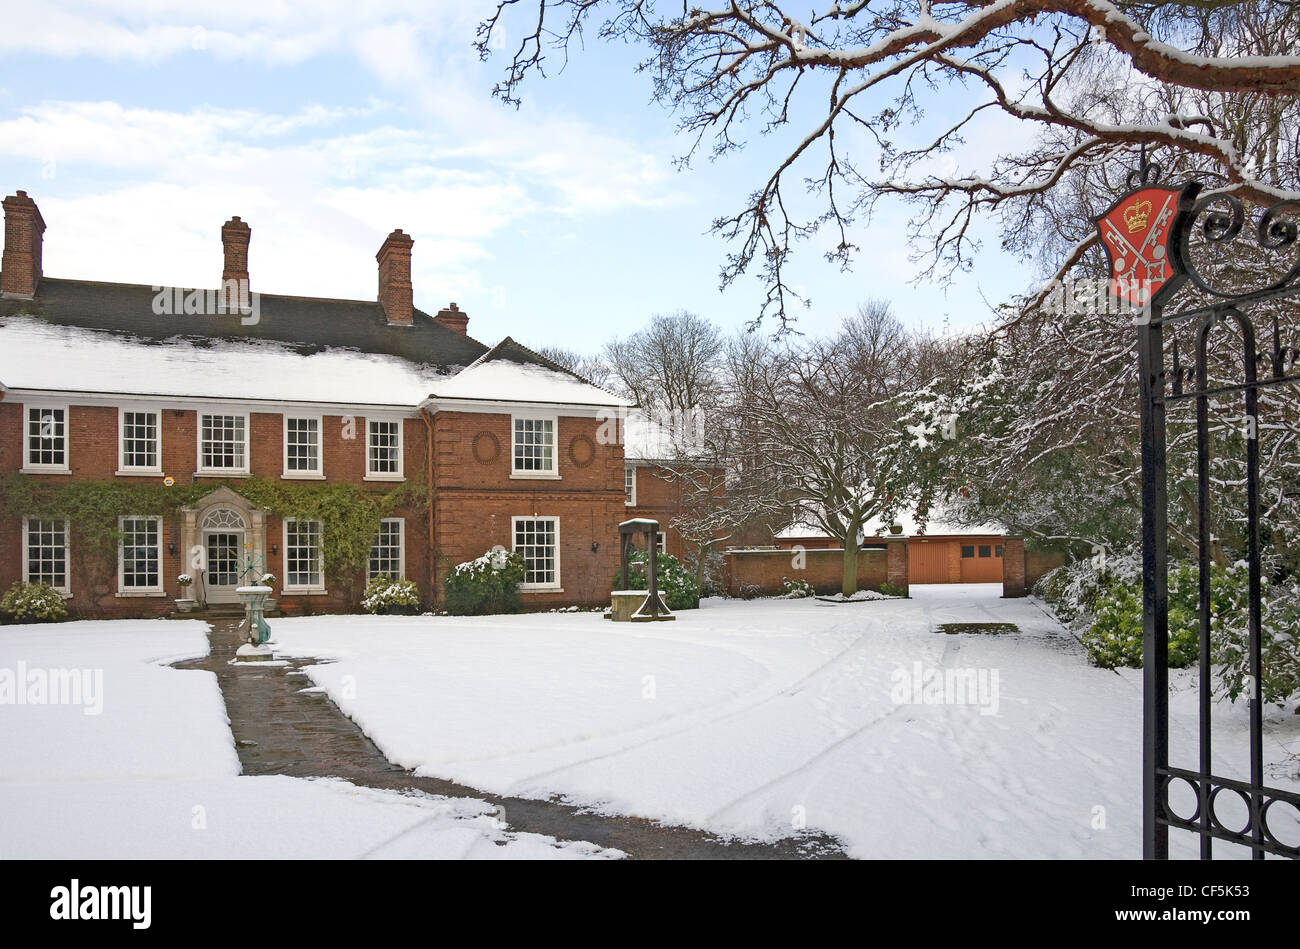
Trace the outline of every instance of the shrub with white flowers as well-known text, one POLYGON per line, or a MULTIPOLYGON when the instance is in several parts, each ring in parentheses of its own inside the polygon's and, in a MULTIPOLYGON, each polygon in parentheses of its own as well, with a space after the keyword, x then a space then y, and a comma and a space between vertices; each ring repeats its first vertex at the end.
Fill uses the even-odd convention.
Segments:
POLYGON ((0 600, 0 616, 13 623, 29 623, 54 622, 67 618, 67 609, 63 596, 51 586, 41 583, 31 583, 15 582, 0 600))
POLYGON ((368 582, 363 595, 361 604, 364 611, 373 614, 390 615, 394 614, 411 615, 419 611, 420 603, 418 587, 412 580, 395 580, 385 575, 379 575, 368 582))
POLYGON ((475 615, 518 612, 521 607, 519 587, 525 576, 525 565, 522 555, 508 551, 500 544, 474 560, 458 564, 448 573, 443 582, 444 606, 450 615, 475 615))
POLYGON ((790 599, 811 597, 815 595, 814 587, 807 580, 798 578, 794 579, 782 578, 782 592, 781 597, 790 599))

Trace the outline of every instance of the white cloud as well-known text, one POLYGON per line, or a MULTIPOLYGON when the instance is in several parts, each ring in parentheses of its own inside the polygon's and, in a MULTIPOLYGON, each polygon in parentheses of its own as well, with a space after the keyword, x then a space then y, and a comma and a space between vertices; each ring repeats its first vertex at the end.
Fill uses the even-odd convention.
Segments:
POLYGON ((500 285, 494 246, 506 233, 563 215, 601 214, 676 200, 661 164, 646 157, 638 146, 574 122, 536 116, 485 121, 484 135, 469 140, 463 130, 376 124, 398 111, 380 102, 352 111, 311 106, 285 114, 205 107, 183 112, 127 107, 115 102, 53 102, 25 108, 15 117, 0 121, 0 160, 13 167, 41 167, 42 177, 10 182, 5 192, 24 187, 39 201, 47 223, 45 266, 51 276, 191 286, 215 284, 220 263, 219 225, 237 213, 254 227, 249 264, 255 290, 370 299, 374 292, 374 254, 387 232, 399 226, 416 238, 413 266, 418 306, 433 307, 500 285))
POLYGON ((466 37, 462 45, 467 53, 479 12, 462 3, 421 0, 368 0, 364 3, 330 0, 291 3, 282 0, 175 0, 166 3, 154 0, 36 0, 6 9, 6 29, 0 33, 0 51, 36 53, 63 57, 86 56, 112 61, 157 62, 198 53, 224 60, 240 60, 279 65, 298 63, 326 52, 365 47, 374 65, 389 65, 375 56, 373 25, 377 22, 398 31, 391 36, 397 41, 421 31, 429 38, 448 34, 466 37))

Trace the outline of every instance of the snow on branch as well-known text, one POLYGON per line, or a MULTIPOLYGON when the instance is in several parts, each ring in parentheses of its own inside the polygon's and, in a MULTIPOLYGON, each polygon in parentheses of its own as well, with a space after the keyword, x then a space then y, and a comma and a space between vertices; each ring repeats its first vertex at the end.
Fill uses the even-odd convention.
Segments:
MULTIPOLYGON (((780 133, 789 144, 743 206, 716 218, 712 228, 732 245, 719 274, 723 288, 755 270, 768 288, 757 322, 774 315, 784 328, 802 298, 786 276, 796 243, 831 228, 827 260, 847 269, 858 251, 853 236, 883 198, 914 205, 913 249, 924 264, 917 277, 944 279, 970 263, 979 219, 1001 215, 1012 234, 1067 182, 1128 158, 1137 148, 1160 149, 1163 163, 1213 173, 1238 194, 1258 201, 1300 197, 1294 165, 1296 103, 1300 95, 1300 15, 1291 6, 1244 0, 1227 11, 1192 0, 1156 4, 1146 0, 867 0, 832 4, 810 14, 784 0, 736 0, 713 9, 658 6, 651 0, 532 0, 522 34, 495 94, 514 104, 529 73, 543 74, 549 55, 568 56, 569 44, 591 25, 602 38, 639 42, 651 50, 639 68, 653 79, 655 97, 676 112, 687 143, 678 161, 687 165, 704 147, 715 158, 746 147, 748 132, 780 133), (979 169, 943 170, 967 154, 965 135, 1003 136, 1013 146, 979 169), (944 101, 976 96, 953 121, 944 101), (906 145, 894 140, 915 128, 928 144, 906 145), (867 174, 864 162, 875 159, 882 174, 867 174)), ((477 47, 487 57, 509 14, 525 0, 503 0, 479 28, 477 47)), ((1071 245, 1083 235, 1062 236, 1071 245)))

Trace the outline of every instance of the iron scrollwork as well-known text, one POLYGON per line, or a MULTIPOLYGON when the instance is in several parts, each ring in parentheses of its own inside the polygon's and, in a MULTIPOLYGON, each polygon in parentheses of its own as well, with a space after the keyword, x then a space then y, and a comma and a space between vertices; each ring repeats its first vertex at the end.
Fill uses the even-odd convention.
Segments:
MULTIPOLYGON (((1180 223, 1178 243, 1181 268, 1196 287, 1214 296, 1233 301, 1243 301, 1272 293, 1290 286, 1300 275, 1300 226, 1291 218, 1300 217, 1300 201, 1285 200, 1263 209, 1249 232, 1257 248, 1272 253, 1296 248, 1296 252, 1279 275, 1277 268, 1258 285, 1243 289, 1216 285, 1214 276, 1206 274, 1196 261, 1191 236, 1197 232, 1206 245, 1231 245, 1246 229, 1247 213, 1243 202, 1234 195, 1219 192, 1202 195, 1180 223)), ((1239 285, 1241 275, 1238 271, 1232 281, 1239 285)))

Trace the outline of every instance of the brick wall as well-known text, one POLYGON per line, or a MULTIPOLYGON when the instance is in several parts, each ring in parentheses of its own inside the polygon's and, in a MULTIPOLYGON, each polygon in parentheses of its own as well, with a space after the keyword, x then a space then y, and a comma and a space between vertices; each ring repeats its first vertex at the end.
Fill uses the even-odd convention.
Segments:
MULTIPOLYGON (((724 579, 728 595, 739 596, 743 585, 754 585, 764 594, 780 593, 783 578, 808 580, 819 594, 833 594, 841 591, 843 572, 843 552, 839 549, 809 549, 801 553, 783 550, 728 550, 724 556, 724 579), (802 556, 803 569, 797 567, 795 558, 802 556)), ((882 549, 865 549, 858 552, 858 588, 879 590, 881 584, 889 579, 889 553, 882 549)), ((906 558, 905 543, 891 544, 890 548, 903 548, 904 585, 906 581, 906 558)))
POLYGON ((1007 537, 1004 541, 1003 577, 1004 597, 1022 597, 1027 594, 1025 545, 1022 538, 1007 537))
MULTIPOLYGON (((419 585, 426 604, 438 595, 437 577, 451 565, 477 557, 496 544, 513 548, 512 517, 559 517, 561 590, 525 592, 524 603, 531 608, 606 602, 618 564, 618 522, 643 512, 667 524, 679 499, 678 489, 658 472, 642 469, 637 508, 624 504, 622 446, 601 443, 597 418, 559 417, 557 428, 558 479, 512 477, 511 415, 441 412, 433 418, 433 541, 425 506, 394 512, 405 519, 405 575, 419 585)), ((70 475, 23 475, 53 481, 79 479, 136 483, 171 476, 179 483, 227 483, 238 493, 240 476, 206 477, 197 474, 198 411, 160 407, 162 474, 118 476, 118 408, 73 405, 68 414, 70 475)), ((162 524, 164 596, 118 596, 115 558, 80 557, 73 534, 70 607, 85 615, 136 616, 170 612, 180 594, 174 578, 185 569, 178 517, 162 524), (176 554, 166 552, 169 541, 177 546, 176 554)), ((321 419, 321 454, 325 479, 292 479, 295 484, 351 483, 386 492, 394 483, 365 480, 365 416, 324 415, 321 419)), ((250 475, 279 481, 285 472, 283 415, 261 411, 249 413, 250 475)), ((335 576, 326 571, 326 594, 277 593, 281 608, 290 613, 356 610, 364 583, 363 576, 335 576)), ((0 470, 11 473, 22 467, 22 404, 0 401, 0 470)), ((403 420, 404 477, 411 479, 426 477, 427 428, 421 418, 403 420)), ((21 520, 13 517, 0 526, 0 588, 21 577, 21 520)), ((265 557, 267 569, 285 580, 283 522, 268 514, 265 557)), ((669 527, 669 552, 681 554, 681 538, 669 527)))
MULTIPOLYGON (((226 481, 238 493, 240 476, 197 476, 197 410, 157 407, 161 436, 161 474, 118 475, 119 408, 112 406, 73 405, 68 410, 68 458, 71 474, 27 474, 22 477, 56 483, 71 479, 123 483, 157 482, 173 476, 178 484, 209 481, 214 489, 226 481)), ((150 616, 171 612, 181 593, 174 580, 182 572, 190 572, 181 546, 179 516, 163 520, 161 536, 162 595, 118 595, 116 557, 91 557, 78 550, 76 525, 70 525, 70 611, 77 615, 150 616), (168 551, 168 543, 176 546, 175 554, 168 551)), ((382 492, 393 489, 395 482, 365 480, 365 416, 324 415, 321 419, 321 453, 325 479, 293 480, 304 485, 348 482, 382 492)), ((249 412, 250 474, 277 481, 284 473, 283 414, 249 412)), ((279 600, 287 612, 355 610, 364 584, 363 576, 326 576, 326 595, 282 594, 279 600)), ((427 511, 422 505, 392 512, 405 519, 405 556, 407 577, 417 582, 427 602, 429 591, 427 511)), ((13 473, 22 468, 23 405, 12 399, 0 401, 0 472, 13 473)), ((22 577, 22 519, 14 517, 0 522, 0 591, 22 577)), ((420 418, 403 419, 403 474, 407 480, 425 477, 426 430, 420 418)), ((266 568, 284 580, 283 525, 279 517, 267 517, 266 568)))
POLYGON ((1025 553, 1025 575, 1024 580, 1026 591, 1031 591, 1034 586, 1045 574, 1067 562, 1065 551, 1036 549, 1032 550, 1027 549, 1025 553))
POLYGON ((439 580, 455 564, 471 560, 497 545, 513 549, 513 517, 559 517, 561 591, 525 591, 523 597, 526 608, 608 602, 612 578, 618 566, 618 523, 629 516, 623 489, 623 456, 620 444, 602 444, 597 436, 600 422, 593 418, 559 417, 556 442, 558 479, 512 477, 512 417, 505 414, 439 412, 434 418, 434 499, 435 546, 439 580))
POLYGON ((671 479, 670 473, 661 467, 650 465, 639 465, 635 468, 637 481, 635 505, 625 506, 622 520, 634 518, 650 518, 659 522, 661 530, 666 534, 665 541, 666 552, 681 560, 685 554, 684 545, 679 531, 669 524, 681 509, 682 493, 680 484, 671 479))
POLYGON ((1027 550, 1023 538, 1006 538, 1004 550, 1004 597, 1019 597, 1028 595, 1039 579, 1047 573, 1066 562, 1066 552, 1061 550, 1043 549, 1027 550))

